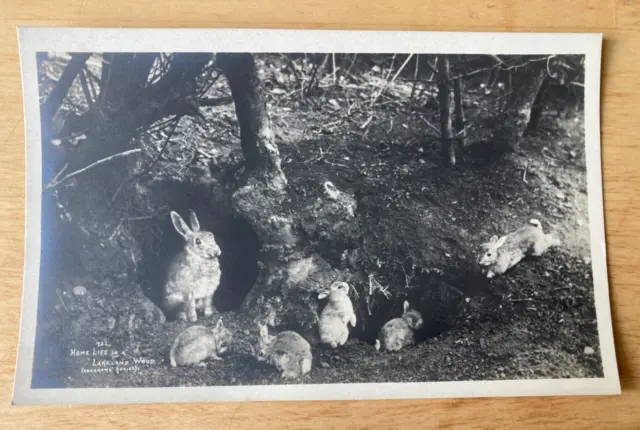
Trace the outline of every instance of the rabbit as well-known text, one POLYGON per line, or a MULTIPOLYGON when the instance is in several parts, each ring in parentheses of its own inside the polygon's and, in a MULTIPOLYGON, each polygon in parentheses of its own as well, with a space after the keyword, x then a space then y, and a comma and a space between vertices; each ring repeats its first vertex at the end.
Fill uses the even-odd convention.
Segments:
POLYGON ((312 365, 312 356, 310 343, 297 333, 292 331, 283 331, 276 336, 268 334, 268 329, 266 325, 262 324, 258 324, 260 337, 258 343, 254 348, 254 354, 259 361, 267 362, 277 367, 282 373, 281 377, 289 379, 300 377, 310 372, 312 365))
POLYGON ((179 320, 197 321, 197 310, 203 310, 205 317, 213 315, 213 296, 220 283, 221 272, 218 258, 222 254, 212 232, 200 231, 200 226, 195 212, 190 209, 190 228, 176 211, 171 211, 171 219, 174 227, 179 234, 183 236, 186 242, 184 249, 172 260, 169 266, 167 279, 164 289, 163 301, 165 310, 170 313, 176 313, 179 320))
POLYGON ((403 313, 402 317, 393 319, 384 324, 379 333, 375 345, 376 350, 383 348, 388 351, 397 351, 406 346, 414 343, 414 331, 419 330, 423 324, 423 320, 421 315, 418 311, 411 309, 408 301, 404 301, 403 308, 403 313))
POLYGON ((356 322, 356 317, 351 300, 348 296, 349 286, 346 282, 333 282, 328 291, 322 291, 317 298, 322 299, 329 296, 329 301, 323 310, 319 322, 319 332, 321 342, 328 345, 332 348, 344 345, 349 337, 349 331, 348 324, 355 328, 356 322))
POLYGON ((521 227, 515 231, 499 238, 496 236, 491 237, 490 241, 481 245, 485 249, 484 253, 479 260, 479 264, 487 269, 486 278, 492 278, 497 275, 501 275, 521 261, 525 256, 540 256, 546 252, 551 246, 560 246, 560 240, 552 235, 544 233, 540 221, 531 218, 528 225, 521 227))
POLYGON ((198 325, 189 327, 180 334, 175 340, 170 351, 170 363, 171 367, 182 366, 206 366, 204 362, 207 358, 211 358, 215 360, 222 360, 219 355, 224 354, 227 350, 233 336, 224 326, 221 318, 213 329, 198 325))

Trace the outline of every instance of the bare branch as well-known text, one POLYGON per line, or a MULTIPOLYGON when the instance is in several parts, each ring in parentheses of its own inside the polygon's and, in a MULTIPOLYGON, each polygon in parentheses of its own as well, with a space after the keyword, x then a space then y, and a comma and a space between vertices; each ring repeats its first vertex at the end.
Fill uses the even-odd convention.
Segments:
POLYGON ((418 76, 419 74, 419 54, 416 54, 416 62, 415 66, 414 73, 412 88, 409 101, 409 105, 412 106, 416 88, 418 76))
POLYGON ((101 164, 136 153, 143 151, 139 148, 134 149, 115 154, 97 161, 83 168, 73 172, 67 175, 61 179, 55 182, 50 183, 44 187, 45 190, 56 187, 70 179, 95 167, 101 164))
MULTIPOLYGON (((437 61, 437 56, 435 62, 434 60, 434 65, 433 65, 427 61, 427 65, 433 73, 434 74, 438 73, 435 65, 437 61)), ((434 78, 429 78, 432 79, 434 78)))
POLYGON ((421 116, 420 115, 420 119, 430 128, 435 132, 437 136, 440 136, 440 130, 428 121, 421 116))
MULTIPOLYGON (((413 56, 413 54, 410 54, 403 63, 398 70, 391 80, 387 80, 387 81, 382 87, 377 94, 373 100, 370 104, 370 107, 373 107, 375 103, 387 87, 395 81, 395 80, 413 56)), ((394 53, 394 57, 395 59, 395 55, 394 53)))
POLYGON ((88 85, 86 77, 84 70, 81 70, 79 74, 81 86, 89 109, 93 106, 94 102, 94 100, 88 85))
POLYGON ((233 103, 233 97, 228 96, 230 97, 210 98, 202 98, 198 100, 198 102, 199 106, 204 107, 212 107, 221 106, 233 103))

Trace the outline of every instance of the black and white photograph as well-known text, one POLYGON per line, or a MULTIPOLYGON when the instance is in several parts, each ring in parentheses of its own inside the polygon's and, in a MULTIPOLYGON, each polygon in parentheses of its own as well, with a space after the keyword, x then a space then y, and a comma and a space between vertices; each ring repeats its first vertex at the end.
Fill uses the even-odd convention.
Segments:
POLYGON ((610 318, 604 235, 599 134, 600 36, 399 32, 59 29, 20 29, 27 144, 27 238, 23 311, 14 403, 116 403, 123 402, 398 398, 620 393, 610 318))

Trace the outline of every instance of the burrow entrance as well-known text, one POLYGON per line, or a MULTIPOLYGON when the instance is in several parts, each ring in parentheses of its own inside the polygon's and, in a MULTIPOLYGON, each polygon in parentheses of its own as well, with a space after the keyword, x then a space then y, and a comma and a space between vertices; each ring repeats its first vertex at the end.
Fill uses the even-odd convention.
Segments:
MULTIPOLYGON (((410 288, 398 288, 394 291, 390 289, 391 296, 387 298, 377 293, 372 305, 366 298, 370 286, 367 280, 356 285, 357 299, 352 298, 359 322, 351 332, 352 336, 369 343, 374 343, 382 326, 391 319, 401 317, 403 312, 403 304, 406 299, 412 308, 420 312, 424 322, 423 327, 415 333, 416 341, 420 342, 439 335, 459 323, 461 315, 466 311, 469 301, 478 296, 491 297, 488 280, 470 265, 468 269, 460 269, 436 273, 416 267, 410 288)), ((378 279, 386 285, 405 285, 405 270, 389 271, 378 279)))
POLYGON ((145 295, 160 306, 170 260, 184 248, 184 239, 174 229, 168 211, 173 210, 177 212, 188 222, 190 208, 196 212, 202 230, 212 231, 221 250, 219 260, 221 271, 221 282, 214 296, 214 306, 217 311, 222 312, 239 309, 255 282, 258 275, 258 263, 261 244, 256 234, 246 220, 232 211, 229 204, 222 199, 216 200, 209 185, 197 185, 186 183, 164 183, 155 185, 150 194, 155 207, 164 207, 163 214, 153 219, 134 233, 141 247, 142 261, 139 270, 140 279, 145 295))

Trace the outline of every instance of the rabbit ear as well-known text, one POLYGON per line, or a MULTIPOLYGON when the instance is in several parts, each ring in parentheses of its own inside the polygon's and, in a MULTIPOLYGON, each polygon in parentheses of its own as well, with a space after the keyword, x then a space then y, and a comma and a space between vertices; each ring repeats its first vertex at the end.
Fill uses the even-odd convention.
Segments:
POLYGON ((489 241, 489 244, 492 244, 498 241, 498 237, 494 235, 494 236, 491 237, 489 241))
POLYGON ((175 211, 171 211, 170 216, 171 214, 171 219, 174 227, 179 234, 186 238, 192 233, 190 229, 179 214, 175 211))
POLYGON ((200 231, 200 225, 197 217, 195 212, 193 210, 189 209, 190 218, 190 222, 192 231, 196 232, 200 231))
POLYGON ((324 291, 320 293, 319 292, 318 299, 323 299, 327 297, 328 297, 329 293, 325 291, 324 291))
POLYGON ((405 300, 403 304, 403 312, 405 312, 406 313, 409 309, 410 305, 409 307, 409 302, 405 300))
POLYGON ((505 242, 507 237, 506 236, 502 236, 495 244, 496 248, 498 248, 502 246, 505 242))
POLYGON ((219 329, 223 328, 223 323, 222 318, 220 318, 217 323, 215 327, 215 329, 216 329, 220 330, 219 329))

